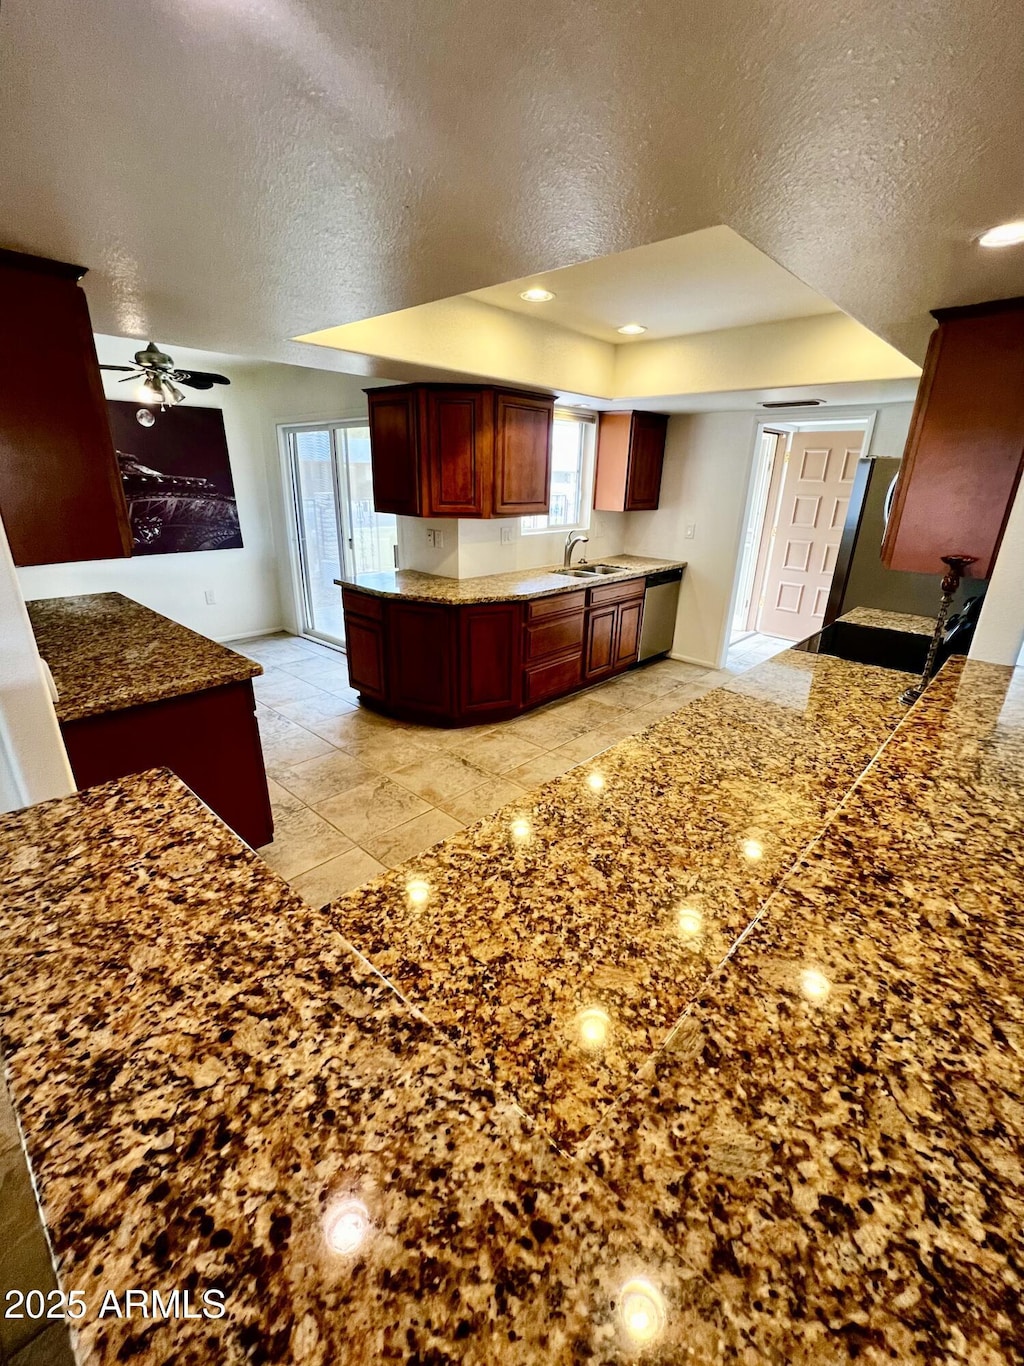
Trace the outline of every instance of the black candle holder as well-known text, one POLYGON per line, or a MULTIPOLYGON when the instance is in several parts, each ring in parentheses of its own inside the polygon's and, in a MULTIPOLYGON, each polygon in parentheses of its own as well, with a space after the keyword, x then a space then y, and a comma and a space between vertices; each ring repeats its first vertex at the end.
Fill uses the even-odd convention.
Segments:
POLYGON ((917 683, 906 688, 899 698, 902 703, 910 705, 922 695, 933 673, 935 661, 953 599, 968 566, 975 562, 977 557, 960 555, 940 556, 947 569, 941 581, 942 597, 921 678, 917 683))

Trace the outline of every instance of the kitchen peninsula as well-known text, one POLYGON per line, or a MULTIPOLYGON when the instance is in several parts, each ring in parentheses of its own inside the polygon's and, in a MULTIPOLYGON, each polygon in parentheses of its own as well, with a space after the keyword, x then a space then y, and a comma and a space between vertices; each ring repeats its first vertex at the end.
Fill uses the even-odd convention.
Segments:
POLYGON ((896 703, 907 674, 788 651, 319 912, 309 910, 170 775, 152 772, 0 818, 3 1043, 9 1079, 62 1290, 83 1290, 90 1311, 70 1328, 77 1365, 277 1361, 310 1366, 389 1360, 566 1366, 579 1361, 848 1363, 1020 1362, 1023 953, 1015 906, 1024 872, 1024 677, 1010 669, 952 660, 909 712, 896 703), (185 1286, 222 1289, 228 1312, 215 1320, 97 1318, 94 1290, 185 1286))
POLYGON ((27 608, 40 655, 49 667, 57 692, 55 709, 76 782, 82 788, 157 766, 171 767, 233 829, 255 848, 272 839, 273 825, 250 679, 263 673, 262 665, 173 621, 116 592, 28 601, 27 608))
POLYGON ((637 664, 643 622, 645 585, 649 574, 685 569, 685 563, 630 556, 606 557, 600 565, 528 570, 462 579, 399 570, 370 573, 337 582, 342 587, 350 681, 367 703, 400 718, 440 725, 468 725, 501 720, 614 675, 637 664))

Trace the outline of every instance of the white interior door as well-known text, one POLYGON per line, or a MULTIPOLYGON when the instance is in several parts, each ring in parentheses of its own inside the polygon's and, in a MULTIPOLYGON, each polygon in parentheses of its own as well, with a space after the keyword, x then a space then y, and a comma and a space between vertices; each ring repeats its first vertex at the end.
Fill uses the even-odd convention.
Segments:
POLYGON ((865 435, 860 429, 850 430, 794 432, 784 470, 776 520, 773 527, 761 599, 758 629, 766 634, 801 641, 821 628, 855 474, 865 435))

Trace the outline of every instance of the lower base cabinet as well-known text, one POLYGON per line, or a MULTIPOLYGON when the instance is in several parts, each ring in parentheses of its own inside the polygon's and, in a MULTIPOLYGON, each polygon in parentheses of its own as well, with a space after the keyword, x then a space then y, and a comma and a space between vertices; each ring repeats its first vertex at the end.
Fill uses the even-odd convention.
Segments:
POLYGON ((245 681, 175 698, 62 723, 60 728, 76 782, 82 789, 156 767, 170 768, 236 833, 254 849, 273 839, 273 821, 251 682, 245 681))
POLYGON ((342 588, 350 681, 368 704, 399 718, 449 726, 477 724, 506 719, 636 664, 643 610, 643 578, 519 602, 450 605, 380 597, 347 586, 342 588))

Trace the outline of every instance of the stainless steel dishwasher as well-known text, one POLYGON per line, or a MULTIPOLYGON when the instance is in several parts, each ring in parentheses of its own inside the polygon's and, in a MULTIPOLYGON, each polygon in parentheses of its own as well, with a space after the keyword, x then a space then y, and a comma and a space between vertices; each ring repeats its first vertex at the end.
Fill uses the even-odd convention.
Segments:
POLYGON ((683 571, 680 567, 649 574, 646 579, 643 617, 638 660, 642 661, 669 651, 673 641, 681 579, 683 571))

